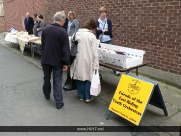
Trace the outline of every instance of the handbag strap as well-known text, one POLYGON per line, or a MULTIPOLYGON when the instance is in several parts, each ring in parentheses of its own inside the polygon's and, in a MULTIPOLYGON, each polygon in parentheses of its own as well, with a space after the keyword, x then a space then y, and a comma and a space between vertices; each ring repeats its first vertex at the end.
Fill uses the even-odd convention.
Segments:
POLYGON ((97 74, 97 70, 94 70, 95 74, 97 74))
POLYGON ((77 30, 74 34, 73 39, 72 37, 73 41, 75 41, 75 36, 77 32, 77 30))

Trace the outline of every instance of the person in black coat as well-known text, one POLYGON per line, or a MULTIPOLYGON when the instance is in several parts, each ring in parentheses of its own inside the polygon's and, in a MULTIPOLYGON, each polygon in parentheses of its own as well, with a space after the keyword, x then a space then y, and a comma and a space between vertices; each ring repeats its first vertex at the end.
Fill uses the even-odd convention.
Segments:
MULTIPOLYGON (((66 18, 65 21, 64 25, 62 26, 67 32, 68 22, 68 18, 66 18)), ((65 11, 61 11, 64 13, 65 15, 65 11)))
POLYGON ((31 18, 30 13, 27 12, 26 14, 26 18, 24 20, 24 24, 25 28, 29 35, 32 34, 33 34, 34 21, 32 17, 31 18))
POLYGON ((66 18, 65 23, 62 27, 67 31, 68 25, 68 18, 66 18))
POLYGON ((54 23, 44 28, 41 38, 42 45, 41 62, 43 69, 44 73, 44 77, 43 92, 45 96, 46 99, 50 99, 51 88, 51 84, 50 81, 52 70, 53 72, 53 89, 54 99, 56 103, 57 109, 60 109, 64 105, 62 93, 62 77, 63 71, 66 71, 70 62, 70 53, 69 40, 68 35, 65 29, 63 28, 62 27, 65 22, 66 15, 62 12, 57 12, 54 16, 54 23))

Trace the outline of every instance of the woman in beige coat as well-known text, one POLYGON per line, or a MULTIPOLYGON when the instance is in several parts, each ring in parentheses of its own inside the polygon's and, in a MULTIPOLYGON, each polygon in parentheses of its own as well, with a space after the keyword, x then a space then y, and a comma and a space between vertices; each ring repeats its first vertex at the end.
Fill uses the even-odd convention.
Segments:
POLYGON ((88 19, 84 24, 84 28, 78 30, 75 36, 75 40, 78 41, 77 54, 75 59, 70 68, 71 78, 72 78, 76 80, 76 83, 78 95, 81 101, 86 100, 86 102, 89 102, 93 100, 93 98, 90 94, 90 90, 91 82, 93 74, 93 70, 98 70, 99 68, 98 50, 97 45, 97 41, 96 37, 93 33, 93 31, 97 28, 97 24, 96 23, 93 19, 88 19))

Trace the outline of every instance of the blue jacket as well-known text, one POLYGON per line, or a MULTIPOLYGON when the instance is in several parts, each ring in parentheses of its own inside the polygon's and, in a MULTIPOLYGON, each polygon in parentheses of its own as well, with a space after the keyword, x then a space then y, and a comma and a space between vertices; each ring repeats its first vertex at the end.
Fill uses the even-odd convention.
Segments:
MULTIPOLYGON (((111 20, 107 19, 108 29, 109 30, 105 32, 104 35, 109 35, 111 39, 112 37, 113 39, 112 30, 112 24, 111 20)), ((96 28, 96 36, 98 40, 100 34, 102 34, 102 30, 97 30, 96 28)), ((98 19, 96 22, 98 27, 99 27, 99 24, 98 19)))
POLYGON ((79 21, 76 18, 72 21, 69 20, 69 22, 68 22, 68 28, 67 28, 67 32, 69 36, 72 36, 75 32, 78 31, 79 28, 79 21), (71 24, 71 25, 70 24, 71 24), (69 25, 70 25, 70 26, 69 25))
POLYGON ((47 64, 57 67, 63 67, 63 65, 69 65, 70 57, 70 51, 69 40, 68 35, 65 29, 60 26, 59 24, 55 23, 52 24, 44 28, 42 34, 41 39, 42 45, 41 62, 42 65, 47 64))

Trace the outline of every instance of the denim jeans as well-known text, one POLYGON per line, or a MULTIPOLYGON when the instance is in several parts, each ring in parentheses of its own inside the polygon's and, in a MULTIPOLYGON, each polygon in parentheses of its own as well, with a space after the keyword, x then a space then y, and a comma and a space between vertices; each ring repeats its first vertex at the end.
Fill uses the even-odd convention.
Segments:
POLYGON ((91 82, 86 80, 87 81, 84 81, 76 80, 77 92, 80 99, 87 99, 85 100, 91 99, 92 96, 90 94, 90 90, 91 82))
POLYGON ((102 43, 110 44, 113 44, 113 40, 112 39, 110 40, 102 43))

